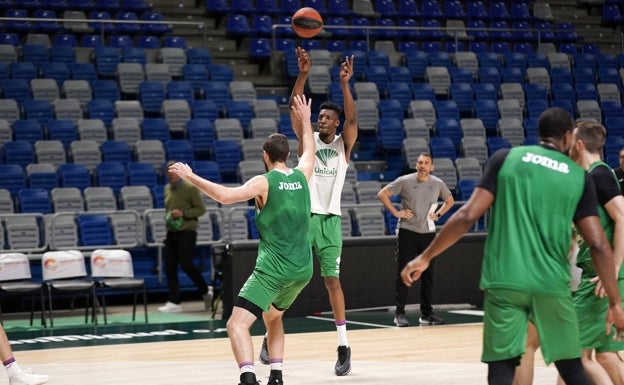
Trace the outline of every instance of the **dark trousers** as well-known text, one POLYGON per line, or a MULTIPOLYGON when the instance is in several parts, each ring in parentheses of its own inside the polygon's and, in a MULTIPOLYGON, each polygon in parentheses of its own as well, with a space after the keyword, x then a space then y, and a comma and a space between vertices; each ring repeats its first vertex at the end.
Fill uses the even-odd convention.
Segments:
POLYGON ((169 292, 168 297, 169 302, 180 304, 180 292, 178 274, 178 263, 182 269, 191 279, 202 295, 206 293, 207 289, 207 284, 200 271, 194 264, 193 261, 197 235, 196 231, 190 230, 176 232, 168 231, 165 243, 165 270, 169 292))
MULTIPOLYGON (((404 314, 409 289, 403 282, 400 276, 400 273, 407 263, 419 254, 431 243, 435 236, 435 233, 418 233, 408 230, 399 228, 398 236, 397 253, 396 257, 397 265, 397 274, 395 286, 395 301, 397 314, 404 314)), ((432 259, 429 268, 423 272, 420 278, 421 286, 421 298, 420 307, 422 315, 426 316, 433 313, 432 303, 431 305, 433 286, 433 270, 434 264, 432 259)))

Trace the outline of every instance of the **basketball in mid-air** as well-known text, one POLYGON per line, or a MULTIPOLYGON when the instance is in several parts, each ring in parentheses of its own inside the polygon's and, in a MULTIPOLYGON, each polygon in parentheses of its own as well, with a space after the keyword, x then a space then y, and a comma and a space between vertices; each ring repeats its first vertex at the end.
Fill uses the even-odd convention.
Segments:
POLYGON ((323 21, 321 15, 314 8, 308 7, 303 7, 295 12, 292 18, 292 28, 297 35, 303 38, 311 38, 317 35, 321 30, 323 26, 323 21))

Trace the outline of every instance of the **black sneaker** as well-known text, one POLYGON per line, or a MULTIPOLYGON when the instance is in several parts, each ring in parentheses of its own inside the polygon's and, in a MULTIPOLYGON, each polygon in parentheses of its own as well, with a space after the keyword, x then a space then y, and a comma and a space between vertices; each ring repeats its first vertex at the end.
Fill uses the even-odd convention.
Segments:
POLYGON ((239 385, 259 385, 259 382, 257 381, 255 373, 249 372, 244 372, 246 373, 241 373, 240 377, 240 381, 239 385))
POLYGON ((406 317, 405 314, 396 314, 393 321, 397 327, 405 327, 409 326, 409 322, 406 317))
POLYGON ((419 321, 420 325, 437 325, 444 324, 444 320, 433 313, 425 316, 424 315, 419 318, 419 321))
POLYGON ((335 365, 335 374, 338 376, 345 376, 350 372, 351 368, 351 361, 350 359, 351 355, 351 351, 350 347, 344 346, 338 346, 337 350, 338 356, 337 361, 335 365))
POLYGON ((262 364, 266 365, 270 364, 270 360, 269 355, 267 343, 267 336, 265 335, 264 337, 259 356, 259 360, 262 364))
POLYGON ((283 385, 282 375, 282 371, 280 370, 271 370, 268 382, 269 385, 283 385))

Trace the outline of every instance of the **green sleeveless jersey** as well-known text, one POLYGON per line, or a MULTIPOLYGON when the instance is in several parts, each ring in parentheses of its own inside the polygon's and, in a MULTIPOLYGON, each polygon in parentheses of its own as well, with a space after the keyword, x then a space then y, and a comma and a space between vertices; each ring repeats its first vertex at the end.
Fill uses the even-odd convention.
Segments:
POLYGON ((308 231, 310 216, 310 194, 307 181, 304 174, 299 170, 293 168, 287 171, 273 170, 263 175, 268 179, 268 196, 264 206, 261 210, 256 210, 255 221, 260 237, 256 270, 274 277, 281 277, 291 280, 309 277, 312 266, 312 253, 308 235, 308 231))
MULTIPOLYGON (((579 250, 576 263, 579 268, 583 269, 583 276, 589 276, 593 277, 597 275, 591 259, 589 247, 579 236, 579 250)), ((610 244, 613 245, 613 236, 615 224, 603 205, 599 204, 598 207, 598 214, 601 226, 610 244)), ((589 168, 587 172, 591 175, 592 171, 596 169, 596 167, 601 166, 606 167, 611 171, 611 167, 603 161, 594 162, 589 168)), ((614 173, 613 174, 614 182, 620 185, 614 173)), ((619 277, 622 277, 622 269, 620 269, 619 277)), ((599 185, 595 183, 597 189, 601 189, 599 185)))
POLYGON ((570 270, 567 255, 571 240, 573 218, 585 187, 585 172, 568 157, 560 152, 539 146, 523 146, 510 149, 497 174, 495 199, 492 206, 485 247, 480 288, 504 288, 551 295, 569 295, 570 270))

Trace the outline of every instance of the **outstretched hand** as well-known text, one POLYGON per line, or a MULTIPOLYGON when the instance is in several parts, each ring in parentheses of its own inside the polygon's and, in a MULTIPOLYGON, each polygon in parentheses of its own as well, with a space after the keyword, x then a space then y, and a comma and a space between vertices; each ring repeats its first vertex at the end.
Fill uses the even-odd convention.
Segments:
POLYGON ((312 99, 306 100, 306 96, 302 94, 303 95, 294 95, 293 100, 291 107, 295 115, 301 122, 310 121, 311 115, 311 105, 312 99))
POLYGON ((340 81, 343 82, 348 82, 351 78, 353 74, 353 69, 354 55, 351 55, 351 57, 347 56, 346 58, 345 56, 345 60, 342 64, 341 62, 340 73, 340 81))
POLYGON ((298 59, 298 67, 300 72, 304 72, 305 73, 309 72, 310 68, 312 64, 311 59, 307 51, 301 47, 297 47, 295 51, 296 55, 298 59))
POLYGON ((189 176, 193 174, 191 167, 186 164, 187 163, 177 162, 170 166, 167 171, 172 173, 183 179, 188 179, 189 176))

